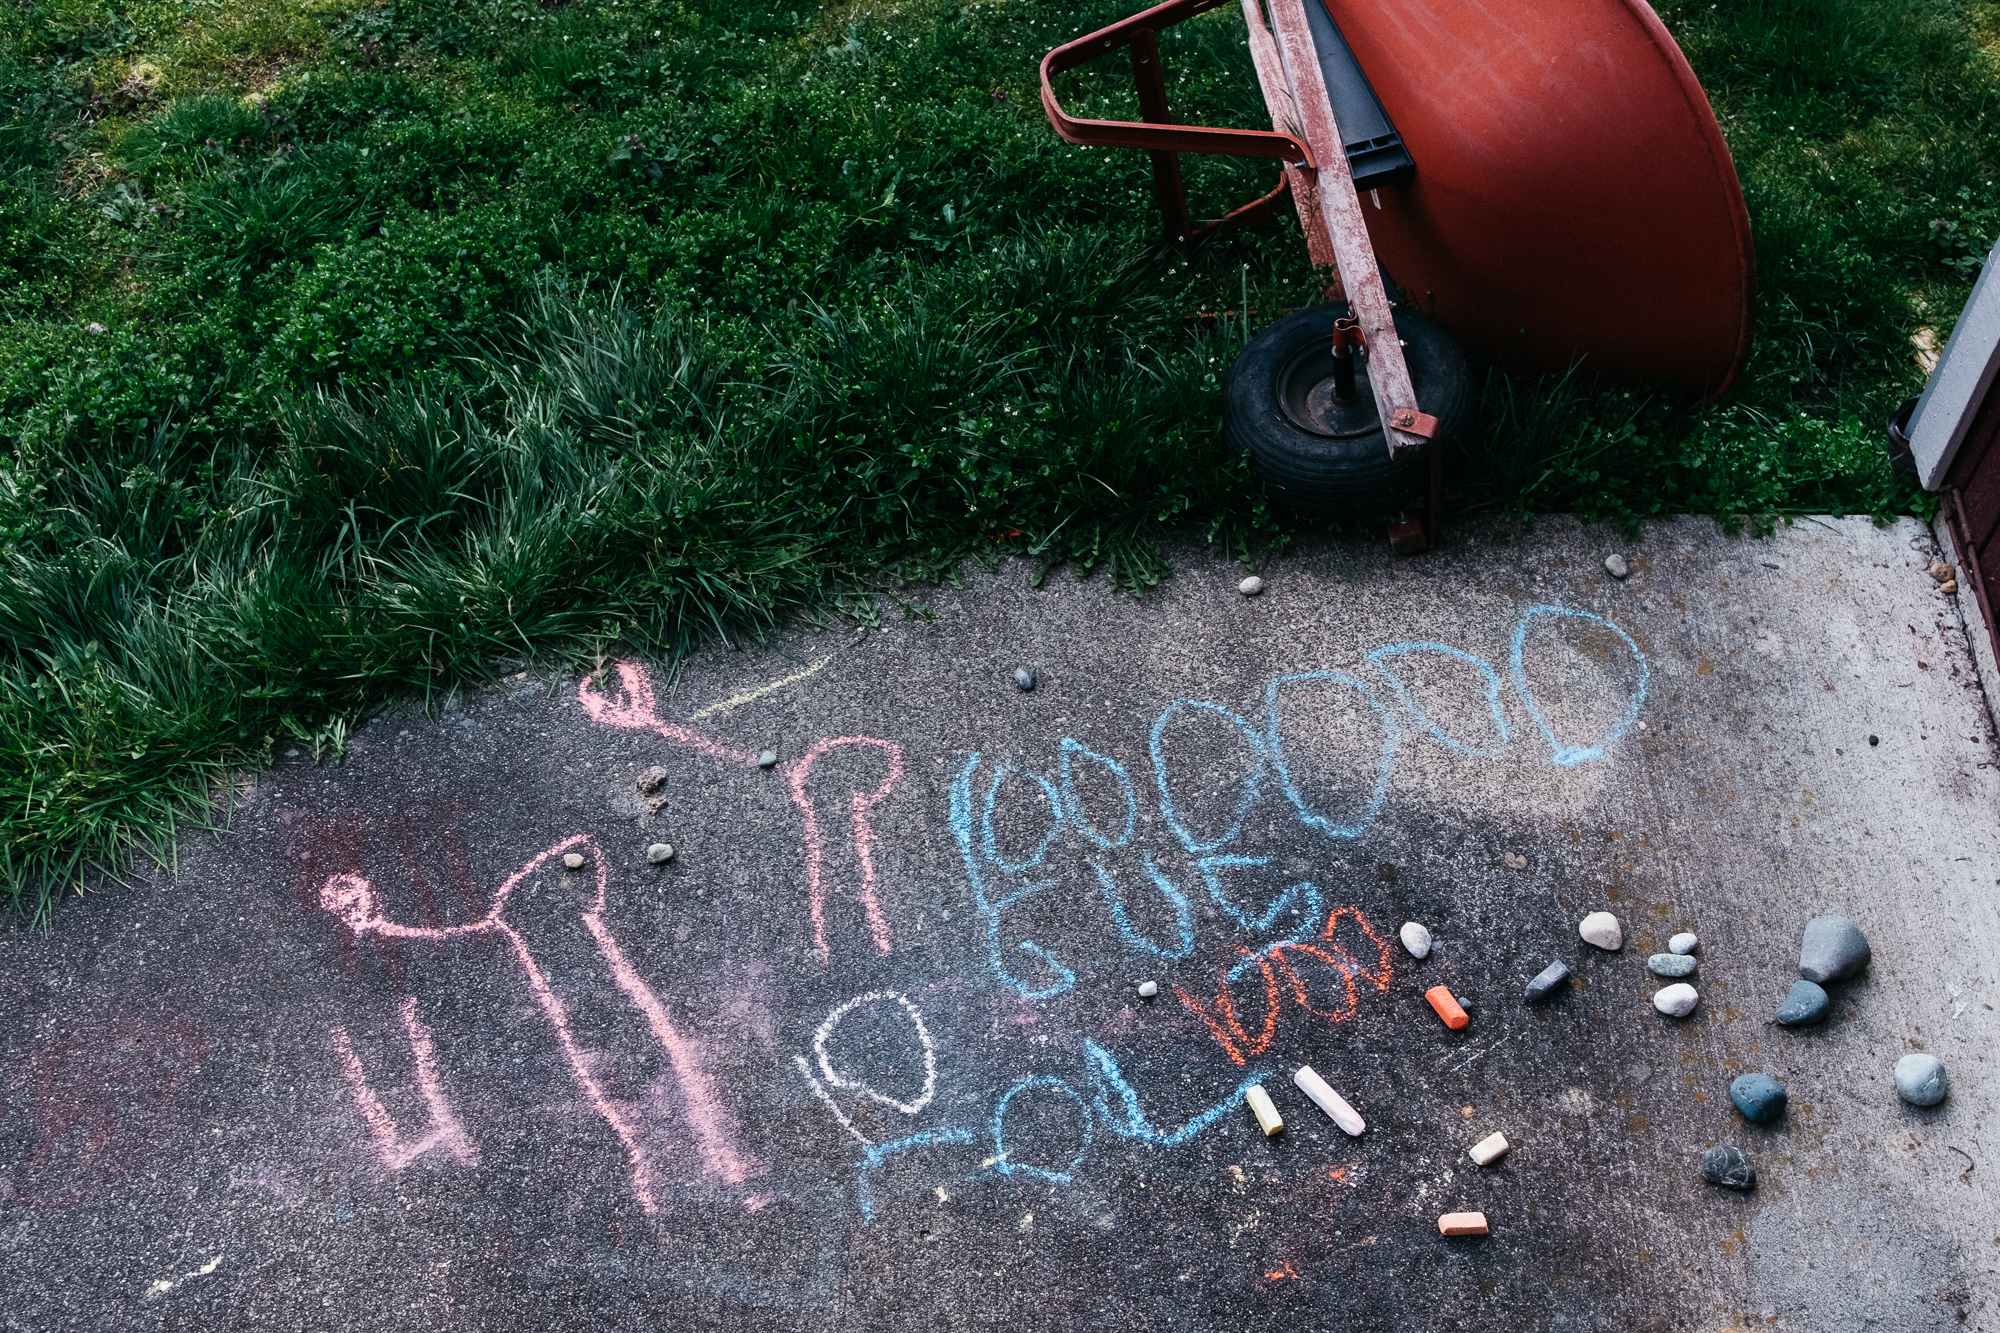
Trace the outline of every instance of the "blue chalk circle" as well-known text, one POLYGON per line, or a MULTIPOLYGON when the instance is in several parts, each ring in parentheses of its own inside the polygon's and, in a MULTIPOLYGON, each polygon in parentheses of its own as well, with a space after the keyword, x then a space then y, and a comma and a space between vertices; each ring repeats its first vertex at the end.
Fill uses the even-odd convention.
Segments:
POLYGON ((1027 774, 1040 788, 1049 809, 1051 820, 1048 829, 1027 859, 1018 863, 1007 862, 999 853, 993 822, 994 808, 1004 779, 1014 770, 1003 764, 996 764, 988 784, 981 816, 981 843, 984 854, 991 863, 1005 873, 1020 874, 1039 865, 1060 832, 1063 819, 1063 801, 1055 786, 1039 774, 1027 774))
POLYGON ((1094 1137, 1092 1111, 1084 1098, 1066 1082, 1053 1076, 1040 1075, 1021 1078, 1003 1094, 996 1106, 992 1119, 993 1157, 992 1172, 1005 1175, 1028 1174, 1059 1184, 1068 1184, 1073 1180, 1075 1171, 1089 1151, 1094 1137), (1060 1171, 1013 1160, 1005 1141, 1004 1125, 1009 1106, 1018 1094, 1037 1087, 1056 1090, 1074 1101, 1083 1118, 1082 1141, 1069 1163, 1060 1171))
POLYGON ((1501 685, 1497 671, 1485 660, 1459 649, 1435 642, 1410 642, 1385 646, 1368 654, 1368 658, 1390 683, 1402 703, 1419 725, 1449 748, 1477 757, 1496 756, 1512 737, 1499 703, 1501 685), (1483 677, 1482 687, 1496 730, 1499 742, 1487 748, 1479 748, 1463 742, 1446 733, 1417 701, 1391 664, 1392 659, 1417 653, 1436 653, 1474 667, 1483 677))
POLYGON ((1168 960, 1181 960, 1193 953, 1195 943, 1192 907, 1187 897, 1160 872, 1149 852, 1144 859, 1145 873, 1155 887, 1174 909, 1176 925, 1176 943, 1171 947, 1161 946, 1137 931, 1130 921, 1125 902, 1110 872, 1093 860, 1090 864, 1099 882, 1101 892, 1121 936, 1131 948, 1168 960))
MULTIPOLYGON (((1216 851, 1235 838, 1258 794, 1268 766, 1264 737, 1245 719, 1222 705, 1196 700, 1181 699, 1171 702, 1158 717, 1149 735, 1149 751, 1158 789, 1160 809, 1163 817, 1189 854, 1200 855, 1216 851), (1253 771, 1242 782, 1230 825, 1218 838, 1204 842, 1183 824, 1175 807, 1169 784, 1163 741, 1165 730, 1178 712, 1185 709, 1210 712, 1226 720, 1241 733, 1256 761, 1253 771)), ((1211 763, 1204 766, 1205 771, 1214 771, 1211 763)))
POLYGON ((1606 748, 1620 739, 1636 720, 1648 689, 1649 669, 1646 657, 1626 631, 1609 620, 1589 612, 1553 606, 1542 605, 1530 608, 1516 625, 1510 649, 1510 676, 1516 693, 1551 746, 1554 761, 1558 766, 1571 767, 1602 757, 1606 748), (1598 744, 1588 747, 1566 746, 1559 740, 1546 717, 1528 680, 1524 663, 1524 648, 1529 629, 1536 620, 1544 617, 1559 617, 1583 620, 1610 630, 1625 642, 1639 668, 1639 679, 1619 720, 1598 744))
POLYGON ((1101 849, 1108 850, 1124 846, 1130 839, 1136 825, 1137 803, 1131 778, 1124 766, 1107 756, 1094 751, 1072 738, 1066 737, 1061 741, 1060 780, 1064 809, 1071 824, 1089 841, 1101 849), (1098 764, 1117 780, 1125 809, 1122 829, 1115 837, 1104 834, 1085 818, 1076 790, 1074 761, 1079 758, 1098 764))
POLYGON ((1211 899, 1239 926, 1248 930, 1267 931, 1289 913, 1296 912, 1302 916, 1301 932, 1309 932, 1318 926, 1322 904, 1320 892, 1311 882, 1298 882, 1279 895, 1261 915, 1253 915, 1237 905, 1224 889, 1220 872, 1234 868, 1256 868, 1268 865, 1270 858, 1224 855, 1202 858, 1197 864, 1211 899))
POLYGON ((1393 714, 1385 708, 1366 684, 1348 674, 1332 671, 1317 671, 1276 678, 1267 689, 1267 745, 1282 788, 1303 822, 1308 826, 1336 839, 1351 839, 1360 836, 1373 823, 1386 797, 1389 776, 1400 740, 1400 729, 1393 714), (1383 743, 1370 796, 1357 822, 1340 825, 1311 809, 1297 787, 1286 758, 1282 737, 1282 693, 1286 686, 1322 680, 1333 681, 1356 690, 1373 711, 1383 727, 1383 743))

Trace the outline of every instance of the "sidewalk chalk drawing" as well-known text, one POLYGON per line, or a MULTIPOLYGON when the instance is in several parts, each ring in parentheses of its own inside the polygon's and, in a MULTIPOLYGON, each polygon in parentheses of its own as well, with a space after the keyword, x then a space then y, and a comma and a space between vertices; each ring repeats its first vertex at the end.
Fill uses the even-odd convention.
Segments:
MULTIPOLYGON (((852 1199, 864 1226, 876 1220, 888 1167, 906 1160, 938 1182, 1012 1178, 1060 1189, 1082 1183, 1114 1144, 1179 1148, 1240 1106, 1244 1088, 1275 1074, 1262 1063, 1291 1024, 1333 1031, 1394 988, 1398 959, 1392 923, 1374 920, 1330 874, 1299 873, 1297 851, 1351 846, 1384 817, 1397 766, 1432 742, 1460 759, 1496 760, 1527 737, 1552 765, 1572 769, 1600 759, 1636 724, 1650 681, 1646 658, 1629 632, 1592 612, 1537 604, 1513 625, 1504 669, 1460 647, 1424 639, 1373 647, 1352 671, 1312 670, 1278 674, 1253 693, 1250 715, 1209 699, 1172 698, 1127 749, 1105 739, 1061 736, 1044 755, 998 757, 990 746, 946 758, 942 819, 972 913, 968 976, 902 978, 904 985, 864 989, 824 1011, 806 1047, 776 1058, 854 1148, 852 1199), (1235 1083, 1223 1097, 1160 1123, 1114 1049, 1117 1032, 1091 1030, 1068 997, 1088 979, 1164 963, 1185 965, 1167 990, 1235 1083), (962 995, 968 983, 1001 1024, 1030 1023, 1066 1065, 995 1071, 982 1054, 939 1032, 913 996, 938 985, 962 995), (1622 678, 1624 696, 1561 708, 1568 679, 1539 650, 1552 635, 1591 633, 1590 689, 1622 678), (842 1033, 863 1020, 902 1056, 888 1087, 841 1057, 842 1033), (1330 761, 1309 720, 1334 715, 1357 759, 1330 761), (1440 713, 1437 680, 1449 680, 1463 705, 1440 713), (1037 1127, 1023 1144, 1022 1116, 1037 1127)), ((688 1134, 709 1177, 736 1187, 771 1170, 741 1149, 735 1111, 606 923, 608 865, 589 836, 574 835, 542 851, 500 886, 483 918, 457 927, 389 922, 371 884, 353 872, 324 879, 319 902, 358 939, 486 938, 511 959, 564 1055, 576 1087, 622 1143, 632 1192, 648 1214, 660 1209, 661 1174, 631 1109, 604 1089, 542 964, 505 916, 509 895, 527 877, 571 849, 587 853, 596 892, 580 916, 600 958, 668 1061, 688 1134)), ((904 790, 905 752, 893 739, 844 735, 818 741, 777 768, 799 817, 804 874, 793 891, 821 970, 895 958, 897 895, 877 874, 878 814, 904 790), (837 954, 826 921, 828 839, 845 836, 851 848, 867 946, 837 954), (823 761, 842 750, 870 755, 870 781, 828 781, 823 761)), ((439 1054, 410 997, 398 1011, 428 1126, 409 1132, 394 1123, 345 1029, 329 1034, 376 1160, 395 1172, 429 1155, 470 1166, 479 1160, 475 1139, 451 1110, 439 1054)), ((578 685, 578 706, 599 725, 649 733, 724 765, 755 767, 756 755, 660 715, 646 668, 628 661, 578 685)))

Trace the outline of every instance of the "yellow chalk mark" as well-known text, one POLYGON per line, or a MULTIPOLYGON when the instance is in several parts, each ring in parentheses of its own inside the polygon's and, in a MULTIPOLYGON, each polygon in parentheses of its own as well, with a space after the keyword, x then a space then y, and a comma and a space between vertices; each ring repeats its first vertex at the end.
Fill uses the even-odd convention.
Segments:
POLYGON ((829 656, 794 674, 708 705, 692 714, 692 719, 697 721, 735 709, 814 675, 826 666, 832 660, 829 656))

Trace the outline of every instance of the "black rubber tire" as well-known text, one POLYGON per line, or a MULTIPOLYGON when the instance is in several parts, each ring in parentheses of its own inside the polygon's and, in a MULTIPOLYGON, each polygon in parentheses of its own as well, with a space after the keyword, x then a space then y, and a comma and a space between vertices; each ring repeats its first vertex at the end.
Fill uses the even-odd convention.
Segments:
MULTIPOLYGON (((1366 432, 1338 437, 1307 430, 1281 404, 1282 382, 1306 357, 1319 355, 1329 346, 1335 321, 1349 314, 1346 303, 1327 303, 1288 314, 1252 338, 1232 364, 1224 388, 1224 435, 1231 449, 1247 454, 1272 497, 1289 508, 1326 517, 1365 518, 1397 510, 1428 491, 1428 456, 1391 462, 1378 420, 1366 432)), ((1471 370, 1463 354, 1442 330, 1412 309, 1398 305, 1393 314, 1420 409, 1436 417, 1447 471, 1471 428, 1476 407, 1471 370)))

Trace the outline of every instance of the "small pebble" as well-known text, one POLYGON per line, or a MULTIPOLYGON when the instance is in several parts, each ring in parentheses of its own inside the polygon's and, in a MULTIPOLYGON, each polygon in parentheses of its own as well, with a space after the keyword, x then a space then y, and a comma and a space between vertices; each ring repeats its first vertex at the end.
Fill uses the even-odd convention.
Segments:
POLYGON ((1251 1086, 1245 1090, 1245 1099, 1266 1137, 1277 1135, 1284 1127, 1282 1118, 1269 1095, 1261 1084, 1251 1086))
POLYGON ((1441 1234, 1448 1237, 1467 1236, 1481 1236, 1489 1234, 1487 1220, 1482 1212, 1447 1213, 1439 1219, 1439 1229, 1441 1234))
POLYGON ((571 870, 581 869, 585 862, 584 855, 574 852, 564 854, 563 861, 564 866, 571 870))
POLYGON ((1864 934, 1852 921, 1836 914, 1814 918, 1804 929, 1799 966, 1800 977, 1817 984, 1848 978, 1865 970, 1871 961, 1872 953, 1864 934))
POLYGON ((1661 1013, 1673 1017, 1685 1017, 1695 1009, 1699 1000, 1698 992, 1693 986, 1685 983, 1677 983, 1663 988, 1653 996, 1654 1007, 1661 1013))
POLYGON ((1627 577, 1630 571, 1627 563, 1621 555, 1615 553, 1605 558, 1604 565, 1605 570, 1614 577, 1621 580, 1627 577))
POLYGON ((1693 956, 1672 953, 1652 954, 1648 960, 1649 971, 1658 976, 1669 978, 1682 978, 1694 975, 1698 968, 1698 961, 1693 956))
POLYGON ((1432 937, 1428 929, 1420 923, 1412 921, 1404 923, 1400 929, 1399 936, 1402 944, 1413 957, 1420 959, 1427 957, 1432 947, 1432 937))
POLYGON ((1516 870, 1526 870, 1528 862, 1526 857, 1512 852, 1503 853, 1503 860, 1508 868, 1516 870))
POLYGON ((1954 580, 1955 574, 1952 566, 1947 563, 1940 561, 1932 564, 1927 571, 1934 580, 1941 585, 1954 580))
POLYGON ((1024 666, 1016 669, 1013 674, 1013 680, 1019 690, 1023 692, 1030 692, 1035 688, 1036 680, 1036 674, 1033 669, 1024 666))
POLYGON ((1446 986, 1441 985, 1430 988, 1423 995, 1447 1027, 1453 1030, 1464 1029, 1470 1022, 1469 1016, 1446 986))
POLYGON ((766 749, 759 754, 757 761, 759 768, 769 769, 775 766, 778 761, 777 753, 773 750, 766 749))
POLYGON ((1158 993, 1158 986, 1156 981, 1148 980, 1138 984, 1137 993, 1143 999, 1153 999, 1158 993))
POLYGON ((1579 935, 1585 941, 1603 950, 1616 952, 1622 947, 1622 929, 1616 917, 1609 912, 1599 911, 1588 914, 1579 924, 1579 935))
POLYGON ((1569 982, 1570 972, 1566 965, 1556 961, 1536 975, 1527 985, 1524 998, 1527 1003, 1536 1003, 1546 998, 1569 982))
POLYGON ((1794 982, 1787 996, 1776 1012, 1775 1021, 1783 1026, 1802 1026, 1818 1022, 1826 1016, 1830 1006, 1830 998, 1823 988, 1810 981, 1801 980, 1794 982))
POLYGON ((1247 597, 1253 597, 1261 593, 1265 587, 1264 580, 1257 576, 1253 575, 1242 579, 1237 586, 1239 593, 1247 597))
POLYGON ((654 843, 648 847, 647 856, 648 862, 656 865, 672 860, 675 851, 671 845, 664 843, 654 843))
POLYGON ((1678 955, 1691 955, 1697 951, 1699 942, 1697 935, 1691 932, 1684 932, 1673 935, 1669 941, 1668 948, 1669 952, 1678 955))
POLYGON ((1765 1123, 1779 1118, 1785 1111, 1788 1099, 1785 1089, 1774 1077, 1763 1073, 1750 1073, 1738 1077, 1730 1084, 1729 1093, 1732 1102, 1747 1120, 1757 1123, 1765 1123))
POLYGON ((1461 1119, 1468 1120, 1472 1119, 1476 1115, 1475 1108, 1469 1105, 1459 1107, 1459 1112, 1461 1119))
POLYGON ((1868 736, 1868 742, 1871 747, 1879 746, 1880 740, 1878 736, 1872 734, 1868 736))
POLYGON ((636 790, 643 795, 650 795, 657 791, 669 776, 665 767, 652 766, 639 773, 635 780, 636 790))
POLYGON ((1469 1155, 1474 1162, 1481 1166, 1487 1165, 1509 1152, 1510 1146, 1503 1133, 1495 1132, 1473 1146, 1469 1151, 1469 1155))
POLYGON ((1719 1145, 1705 1150, 1701 1160, 1701 1175, 1710 1183, 1737 1190, 1750 1190, 1755 1186, 1756 1172, 1746 1155, 1735 1146, 1719 1145))
POLYGON ((1959 590, 1958 583, 1954 580, 1948 580, 1940 586, 1940 592, 1947 595, 1956 594, 1959 590))
POLYGON ((1894 1068, 1894 1079, 1897 1090, 1904 1100, 1918 1107, 1931 1107, 1944 1100, 1949 1090, 1947 1074, 1943 1065, 1935 1056, 1922 1053, 1911 1053, 1899 1059, 1894 1068))

